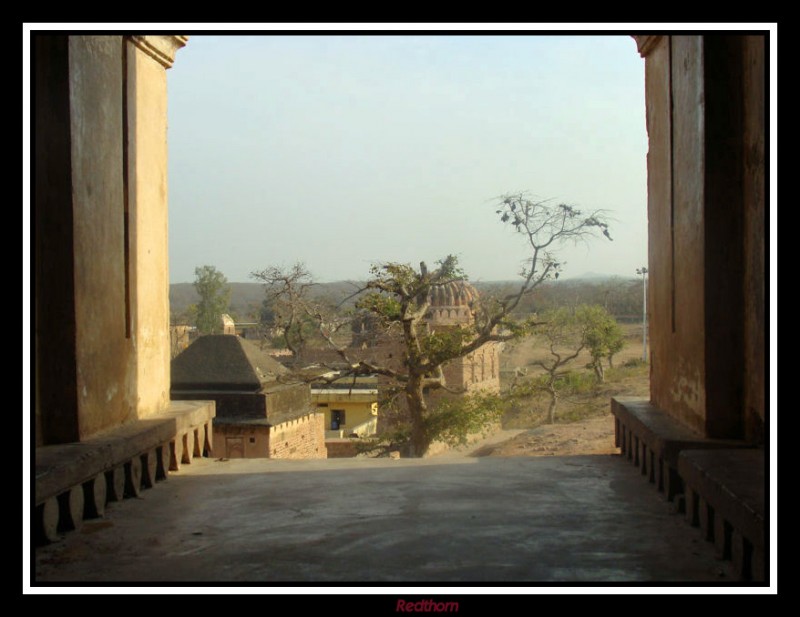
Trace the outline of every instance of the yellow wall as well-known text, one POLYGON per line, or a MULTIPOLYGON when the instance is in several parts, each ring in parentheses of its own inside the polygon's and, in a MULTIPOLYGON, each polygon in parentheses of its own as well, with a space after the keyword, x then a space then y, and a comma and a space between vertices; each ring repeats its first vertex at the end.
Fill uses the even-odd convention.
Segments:
POLYGON ((325 417, 325 430, 331 430, 332 410, 343 410, 345 414, 345 424, 340 424, 339 429, 347 430, 367 421, 378 414, 377 393, 370 395, 362 395, 356 394, 349 396, 344 392, 333 392, 322 394, 312 394, 312 399, 318 412, 323 412, 325 417), (327 403, 328 407, 320 407, 320 404, 327 403))

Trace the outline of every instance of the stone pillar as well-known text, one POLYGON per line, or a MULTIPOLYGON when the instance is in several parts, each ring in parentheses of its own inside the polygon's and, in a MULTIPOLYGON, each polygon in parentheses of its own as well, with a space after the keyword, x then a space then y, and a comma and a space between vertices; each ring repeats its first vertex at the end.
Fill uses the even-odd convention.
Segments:
POLYGON ((177 50, 186 44, 186 36, 132 36, 126 38, 125 49, 126 72, 128 208, 128 217, 130 229, 131 325, 135 351, 137 382, 137 417, 142 418, 164 410, 169 405, 170 373, 167 179, 167 86, 166 69, 171 67, 177 50))
POLYGON ((37 417, 37 443, 43 445, 76 441, 135 417, 135 377, 131 343, 126 326, 125 310, 127 285, 123 187, 122 38, 117 36, 44 36, 36 36, 35 79, 45 90, 36 90, 35 163, 36 293, 37 417))
POLYGON ((166 67, 170 65, 176 49, 185 43, 185 37, 59 36, 35 35, 34 48, 35 254, 35 425, 37 446, 73 442, 166 408, 169 404, 169 357, 166 180, 166 67))
POLYGON ((745 374, 749 377, 745 382, 745 435, 747 440, 760 445, 764 442, 764 425, 766 421, 765 393, 767 389, 765 363, 765 328, 766 318, 765 295, 765 220, 765 175, 764 171, 765 151, 765 39, 761 36, 745 36, 744 41, 743 66, 744 111, 744 165, 743 190, 745 213, 744 225, 745 327, 745 374))
MULTIPOLYGON (((763 373, 763 342, 756 340, 764 325, 754 319, 747 343, 755 349, 745 354, 745 287, 757 288, 764 275, 753 266, 751 280, 745 279, 745 186, 763 186, 763 159, 754 161, 749 176, 745 173, 746 108, 751 107, 757 117, 760 100, 763 104, 763 75, 755 58, 752 63, 750 84, 742 70, 746 37, 725 35, 635 36, 641 55, 646 58, 646 94, 648 137, 649 297, 651 332, 651 402, 677 420, 708 438, 742 438, 744 434, 744 382, 753 381, 744 370, 748 357, 756 359, 753 371, 763 373)), ((752 263, 758 265, 758 209, 754 205, 751 229, 752 263)), ((752 140, 757 151, 758 135, 763 140, 763 113, 761 123, 752 119, 752 140)), ((759 406, 753 387, 754 408, 759 406)), ((759 238, 763 242, 763 226, 759 238)))
POLYGON ((34 304, 35 412, 35 445, 76 441, 79 437, 75 325, 73 232, 73 218, 71 192, 70 103, 69 74, 69 36, 36 36, 33 41, 34 117, 33 144, 35 175, 33 221, 35 242, 34 277, 35 300, 34 304))

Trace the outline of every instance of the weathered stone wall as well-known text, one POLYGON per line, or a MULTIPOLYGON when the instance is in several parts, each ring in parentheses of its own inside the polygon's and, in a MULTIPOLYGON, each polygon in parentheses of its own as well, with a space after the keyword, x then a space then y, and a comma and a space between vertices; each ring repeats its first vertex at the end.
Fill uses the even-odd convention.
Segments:
POLYGON ((137 415, 144 418, 168 406, 170 383, 169 297, 167 186, 167 81, 165 65, 157 59, 149 45, 166 43, 176 37, 151 36, 128 39, 125 44, 127 74, 128 204, 130 229, 131 315, 137 367, 137 415))
POLYGON ((269 426, 252 424, 227 424, 214 422, 214 457, 237 458, 269 458, 269 426))
POLYGON ((357 456, 357 441, 348 439, 330 439, 325 441, 325 443, 327 454, 327 458, 351 458, 357 456))
POLYGON ((118 425, 136 418, 136 388, 135 365, 129 326, 126 322, 126 292, 127 288, 123 168, 123 110, 122 38, 117 36, 69 36, 70 132, 71 136, 73 232, 78 420, 78 436, 83 439, 103 429, 118 425))
POLYGON ((651 232, 649 246, 651 370, 651 394, 653 402, 689 426, 700 431, 704 430, 705 396, 703 262, 703 128, 702 36, 672 37, 662 37, 657 47, 648 54, 646 65, 647 121, 650 148, 648 155, 648 213, 651 232), (672 98, 674 113, 669 112, 672 98))
POLYGON ((745 358, 745 435, 748 440, 757 443, 763 443, 766 417, 765 393, 767 385, 765 379, 765 326, 766 322, 765 299, 765 237, 765 176, 764 172, 765 156, 765 42, 762 36, 746 36, 744 40, 743 74, 744 88, 744 192, 745 209, 744 232, 745 258, 744 267, 745 331, 744 336, 745 358))
POLYGON ((310 414, 270 427, 269 444, 269 457, 279 459, 304 459, 327 458, 327 453, 324 436, 324 415, 320 413, 310 413, 310 414))
MULTIPOLYGON (((35 69, 36 201, 35 206, 36 252, 36 441, 41 445, 83 440, 101 431, 165 410, 169 403, 169 359, 166 209, 166 55, 159 62, 143 56, 122 36, 40 36, 36 37, 35 69)), ((176 40, 181 37, 132 37, 176 40)), ((172 54, 182 42, 169 48, 172 54)))
POLYGON ((651 402, 687 426, 708 437, 756 439, 764 415, 763 222, 763 102, 764 98, 763 38, 713 35, 703 36, 636 37, 646 61, 647 120, 649 140, 648 173, 651 369, 651 402))

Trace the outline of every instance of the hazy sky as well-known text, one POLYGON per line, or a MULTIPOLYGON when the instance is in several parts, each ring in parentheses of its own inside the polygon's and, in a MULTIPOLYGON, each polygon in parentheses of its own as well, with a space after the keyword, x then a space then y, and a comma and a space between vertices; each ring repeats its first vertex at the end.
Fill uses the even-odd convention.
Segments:
MULTIPOLYGON (((170 223, 170 271, 172 282, 191 281, 195 265, 214 264, 233 281, 247 281, 250 270, 304 259, 321 280, 365 277, 370 263, 383 260, 431 261, 450 252, 458 253, 473 279, 511 278, 525 252, 496 219, 489 201, 502 192, 527 189, 541 196, 615 211, 614 242, 596 242, 590 251, 568 251, 568 274, 590 271, 629 274, 646 260, 646 149, 643 61, 629 37, 364 37, 294 38, 192 37, 169 71, 170 223)), ((770 192, 769 245, 770 407, 777 408, 777 25, 770 25, 769 187, 770 192)), ((30 119, 29 42, 23 35, 23 329, 31 333, 30 246, 30 119)), ((23 406, 30 410, 30 337, 23 337, 23 406)), ((777 473, 770 474, 772 529, 777 529, 777 473)), ((30 414, 23 414, 23 459, 30 461, 30 414)), ((102 24, 44 24, 44 28, 92 30, 110 27, 102 24)), ((777 415, 769 412, 773 444, 777 435, 777 415)), ((28 496, 30 468, 25 464, 23 490, 28 496)), ((185 32, 191 29, 166 25, 163 32, 185 32)), ((690 23, 671 26, 686 31, 690 23)), ((29 572, 27 552, 22 572, 29 572)), ((770 541, 775 556, 776 535, 770 541)))
POLYGON ((646 261, 646 151, 644 65, 630 36, 503 35, 326 35, 314 36, 192 36, 168 72, 169 132, 170 282, 192 282, 196 265, 214 265, 232 281, 248 281, 251 270, 303 260, 320 281, 366 278, 371 263, 384 261, 433 262, 449 253, 457 254, 472 280, 512 279, 526 253, 524 243, 500 223, 491 204, 502 193, 525 190, 538 197, 612 212, 611 242, 599 239, 587 247, 565 247, 566 277, 592 271, 630 276, 646 261))

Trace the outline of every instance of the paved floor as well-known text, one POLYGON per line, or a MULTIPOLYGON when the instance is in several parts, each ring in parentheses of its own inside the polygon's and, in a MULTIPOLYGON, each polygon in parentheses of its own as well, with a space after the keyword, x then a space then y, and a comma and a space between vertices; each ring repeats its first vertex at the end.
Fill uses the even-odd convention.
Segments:
POLYGON ((36 552, 34 581, 174 582, 194 581, 278 583, 282 582, 359 583, 548 582, 699 582, 732 583, 726 564, 714 558, 713 549, 644 481, 637 470, 614 455, 543 458, 501 457, 407 460, 330 459, 325 461, 197 460, 135 499, 109 506, 104 519, 85 522, 82 530, 36 552))

